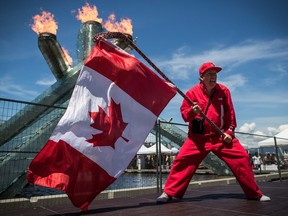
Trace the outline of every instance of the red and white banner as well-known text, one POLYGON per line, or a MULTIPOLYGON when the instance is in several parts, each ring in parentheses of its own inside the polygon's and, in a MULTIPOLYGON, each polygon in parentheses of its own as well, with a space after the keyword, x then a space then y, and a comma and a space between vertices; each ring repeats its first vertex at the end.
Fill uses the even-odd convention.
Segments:
POLYGON ((29 167, 27 179, 30 183, 62 190, 66 193, 74 205, 86 211, 88 206, 99 193, 104 190, 122 174, 138 151, 155 123, 157 118, 170 100, 175 96, 176 91, 136 58, 119 49, 105 40, 101 40, 94 47, 90 55, 86 61, 80 73, 67 109, 45 146, 33 160, 29 167))

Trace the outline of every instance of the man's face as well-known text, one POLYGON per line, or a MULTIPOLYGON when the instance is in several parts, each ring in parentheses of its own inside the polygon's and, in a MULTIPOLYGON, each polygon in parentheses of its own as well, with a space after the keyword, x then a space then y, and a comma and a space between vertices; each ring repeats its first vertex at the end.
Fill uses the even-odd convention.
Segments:
POLYGON ((217 82, 217 71, 213 70, 214 69, 210 69, 208 70, 203 74, 202 75, 200 78, 200 79, 208 90, 209 90, 215 87, 215 86, 217 82))

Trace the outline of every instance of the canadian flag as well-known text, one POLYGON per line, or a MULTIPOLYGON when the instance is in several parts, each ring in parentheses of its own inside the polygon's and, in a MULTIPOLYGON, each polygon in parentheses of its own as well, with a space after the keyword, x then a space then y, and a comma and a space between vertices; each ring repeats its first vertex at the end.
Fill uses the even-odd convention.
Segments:
POLYGON ((64 191, 75 206, 87 211, 89 205, 100 192, 104 190, 122 174, 138 151, 155 123, 157 118, 168 103, 176 94, 175 90, 136 58, 113 45, 105 40, 100 40, 94 47, 90 55, 86 61, 80 73, 67 109, 51 136, 43 148, 30 164, 27 176, 28 182, 39 185, 58 189, 64 191))

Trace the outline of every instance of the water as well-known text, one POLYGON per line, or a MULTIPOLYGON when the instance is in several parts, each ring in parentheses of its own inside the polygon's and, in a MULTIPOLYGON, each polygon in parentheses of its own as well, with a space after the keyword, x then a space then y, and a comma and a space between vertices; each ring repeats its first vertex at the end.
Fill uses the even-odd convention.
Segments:
MULTIPOLYGON (((153 186, 157 186, 157 177, 155 173, 125 173, 125 174, 118 178, 114 183, 110 185, 107 189, 111 190, 115 189, 128 188, 137 188, 153 186)), ((195 181, 208 180, 220 178, 219 176, 215 175, 207 175, 195 174, 192 179, 192 181, 195 181)), ((162 174, 162 182, 165 183, 168 176, 167 172, 166 174, 162 174)))
MULTIPOLYGON (((125 173, 117 179, 114 183, 109 186, 106 190, 122 189, 129 188, 140 188, 152 186, 157 186, 157 177, 155 173, 125 173)), ((19 197, 24 197, 29 198, 33 196, 40 196, 51 195, 62 194, 65 192, 54 189, 44 187, 36 185, 28 184, 22 191, 19 197)), ((223 178, 223 177, 217 175, 203 174, 195 174, 192 179, 192 181, 196 181, 207 180, 223 178)), ((165 183, 168 176, 167 172, 166 174, 162 174, 162 183, 165 183)))

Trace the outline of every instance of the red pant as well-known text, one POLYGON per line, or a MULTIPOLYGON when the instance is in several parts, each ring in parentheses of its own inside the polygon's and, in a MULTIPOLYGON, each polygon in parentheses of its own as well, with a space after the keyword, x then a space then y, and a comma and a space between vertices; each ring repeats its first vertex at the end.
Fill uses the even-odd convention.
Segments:
POLYGON ((249 156, 244 148, 236 138, 234 138, 232 143, 223 145, 221 137, 214 137, 197 135, 192 138, 194 139, 187 138, 182 147, 175 160, 165 185, 164 191, 171 196, 178 198, 182 198, 195 172, 199 165, 206 156, 211 151, 228 165, 242 188, 247 198, 254 199, 260 198, 262 194, 256 182, 249 160, 249 156))

